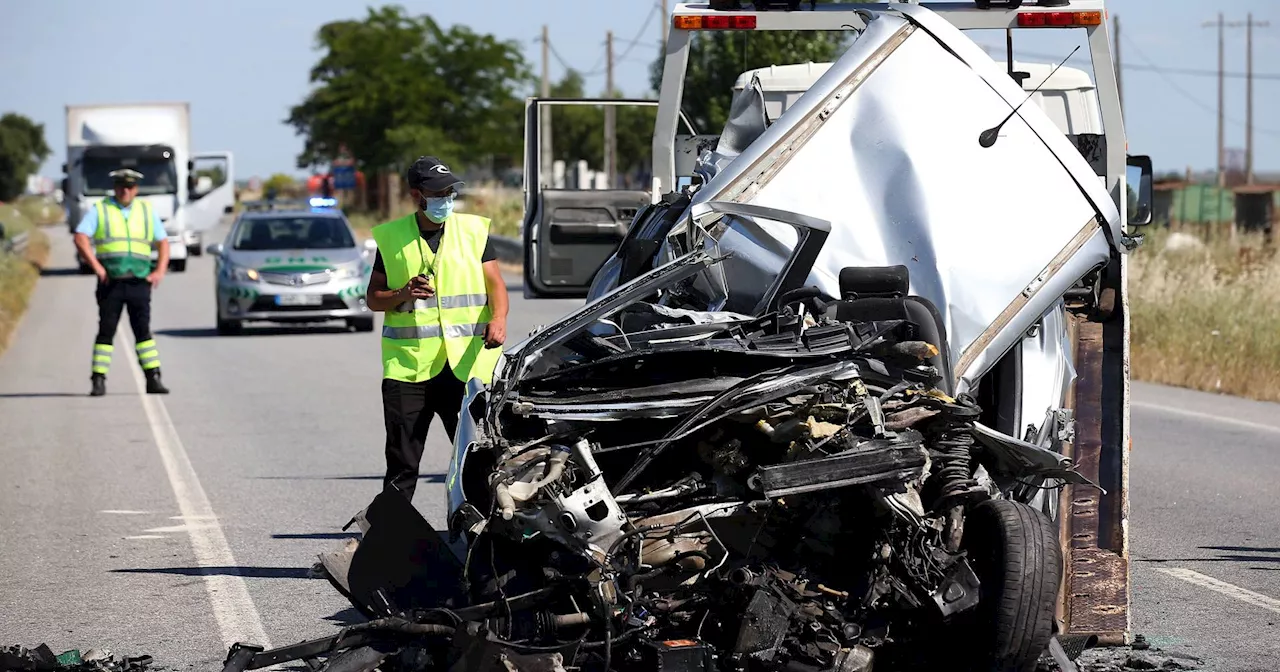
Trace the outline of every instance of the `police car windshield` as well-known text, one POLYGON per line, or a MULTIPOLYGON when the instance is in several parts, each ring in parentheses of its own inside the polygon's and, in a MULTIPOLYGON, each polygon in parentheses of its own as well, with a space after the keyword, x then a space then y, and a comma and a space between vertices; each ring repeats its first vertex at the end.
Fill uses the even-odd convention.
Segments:
POLYGON ((354 247, 355 243, 348 228, 339 217, 295 216, 257 217, 243 220, 236 233, 232 249, 248 251, 270 251, 300 249, 338 249, 354 247))

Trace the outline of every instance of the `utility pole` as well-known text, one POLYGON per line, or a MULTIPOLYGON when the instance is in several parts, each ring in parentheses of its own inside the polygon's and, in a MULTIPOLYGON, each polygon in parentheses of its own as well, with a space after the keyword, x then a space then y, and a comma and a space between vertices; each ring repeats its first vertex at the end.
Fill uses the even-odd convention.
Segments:
POLYGON ((1269 27, 1269 22, 1254 22, 1250 13, 1246 22, 1225 22, 1220 12, 1217 21, 1203 23, 1204 27, 1218 27, 1218 61, 1219 65, 1218 90, 1218 187, 1225 187, 1225 178, 1224 103, 1224 36, 1225 28, 1246 27, 1247 72, 1246 115, 1246 142, 1245 165, 1246 180, 1252 184, 1253 156, 1252 91, 1253 87, 1252 58, 1252 31, 1254 27, 1269 27))
POLYGON ((1246 103, 1246 147, 1245 164, 1246 184, 1254 184, 1254 179, 1253 86, 1254 79, 1253 72, 1253 43, 1252 36, 1254 27, 1269 27, 1271 23, 1264 21, 1255 23, 1250 12, 1247 19, 1246 32, 1247 64, 1246 69, 1247 84, 1246 103))
MULTIPOLYGON (((553 188, 554 172, 553 164, 551 110, 550 106, 543 106, 539 111, 538 131, 539 143, 538 151, 539 179, 540 186, 553 188)), ((550 55, 549 30, 547 25, 543 23, 541 39, 541 52, 542 62, 540 95, 544 98, 549 98, 551 94, 549 65, 550 55)))
MULTIPOLYGON (((604 166, 608 188, 615 188, 616 164, 616 105, 606 105, 604 110, 605 126, 605 166, 604 166)), ((606 38, 606 98, 615 98, 614 81, 614 63, 613 32, 608 30, 606 38)))
POLYGON ((1251 12, 1247 16, 1246 41, 1246 50, 1247 54, 1246 63, 1246 137, 1245 176, 1246 184, 1253 184, 1253 64, 1253 47, 1252 36, 1254 24, 1251 12))
POLYGON ((1115 75, 1117 83, 1117 91, 1123 118, 1123 111, 1124 107, 1123 102, 1122 67, 1121 60, 1121 41, 1120 24, 1118 14, 1113 17, 1114 47, 1113 46, 1115 75))
POLYGON ((1217 184, 1219 188, 1225 187, 1225 163, 1224 108, 1224 41, 1225 25, 1223 15, 1220 11, 1216 23, 1206 23, 1205 27, 1216 26, 1218 30, 1218 103, 1217 136, 1217 184))

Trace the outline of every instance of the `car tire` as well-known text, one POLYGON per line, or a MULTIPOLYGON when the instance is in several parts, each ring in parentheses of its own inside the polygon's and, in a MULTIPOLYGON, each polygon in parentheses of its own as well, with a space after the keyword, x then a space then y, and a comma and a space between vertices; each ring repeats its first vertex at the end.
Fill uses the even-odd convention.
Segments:
POLYGON ((1016 501, 997 499, 984 502, 969 510, 965 518, 964 547, 981 585, 980 601, 966 625, 976 659, 971 669, 987 672, 1033 672, 1052 635, 1057 595, 1062 572, 1062 554, 1056 525, 1040 511, 1016 501))
POLYGON ((347 320, 348 326, 359 332, 371 332, 374 328, 374 318, 370 317, 371 318, 351 318, 347 320))
POLYGON ((189 256, 197 257, 203 255, 203 250, 201 246, 197 244, 197 245, 187 247, 189 256))
POLYGON ((169 265, 171 270, 175 272, 185 272, 186 268, 186 259, 180 259, 176 260, 170 260, 169 265))
POLYGON ((231 335, 241 333, 243 325, 241 321, 235 320, 228 320, 218 319, 216 323, 216 330, 219 335, 231 335))

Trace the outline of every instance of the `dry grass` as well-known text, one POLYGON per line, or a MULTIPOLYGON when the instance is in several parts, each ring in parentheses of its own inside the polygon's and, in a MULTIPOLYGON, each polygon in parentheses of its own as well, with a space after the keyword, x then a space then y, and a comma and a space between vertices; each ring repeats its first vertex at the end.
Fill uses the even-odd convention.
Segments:
POLYGON ((1162 231, 1152 236, 1131 258, 1132 375, 1136 379, 1265 400, 1280 401, 1280 257, 1259 238, 1242 237, 1233 243, 1225 240, 1204 244, 1183 234, 1172 234, 1162 231))
POLYGON ((40 270, 47 261, 49 253, 48 239, 32 220, 23 214, 23 209, 17 205, 5 204, 0 206, 0 221, 4 224, 7 236, 11 237, 30 230, 31 239, 23 255, 0 253, 0 355, 4 352, 27 307, 30 295, 40 275, 40 270))
POLYGON ((22 196, 13 205, 22 217, 35 226, 46 226, 61 222, 66 214, 62 206, 49 197, 41 196, 22 196))

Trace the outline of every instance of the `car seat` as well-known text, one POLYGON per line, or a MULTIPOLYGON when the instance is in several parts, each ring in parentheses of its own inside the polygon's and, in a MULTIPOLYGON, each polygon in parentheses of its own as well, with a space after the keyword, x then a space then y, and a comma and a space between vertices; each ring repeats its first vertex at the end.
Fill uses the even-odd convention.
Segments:
POLYGON ((939 354, 925 361, 942 373, 941 389, 948 394, 952 393, 952 371, 945 326, 940 313, 934 304, 924 297, 909 295, 909 269, 903 265, 878 267, 845 267, 839 274, 841 299, 827 304, 826 315, 833 319, 844 321, 906 320, 909 324, 912 339, 925 341, 937 347, 939 354))

